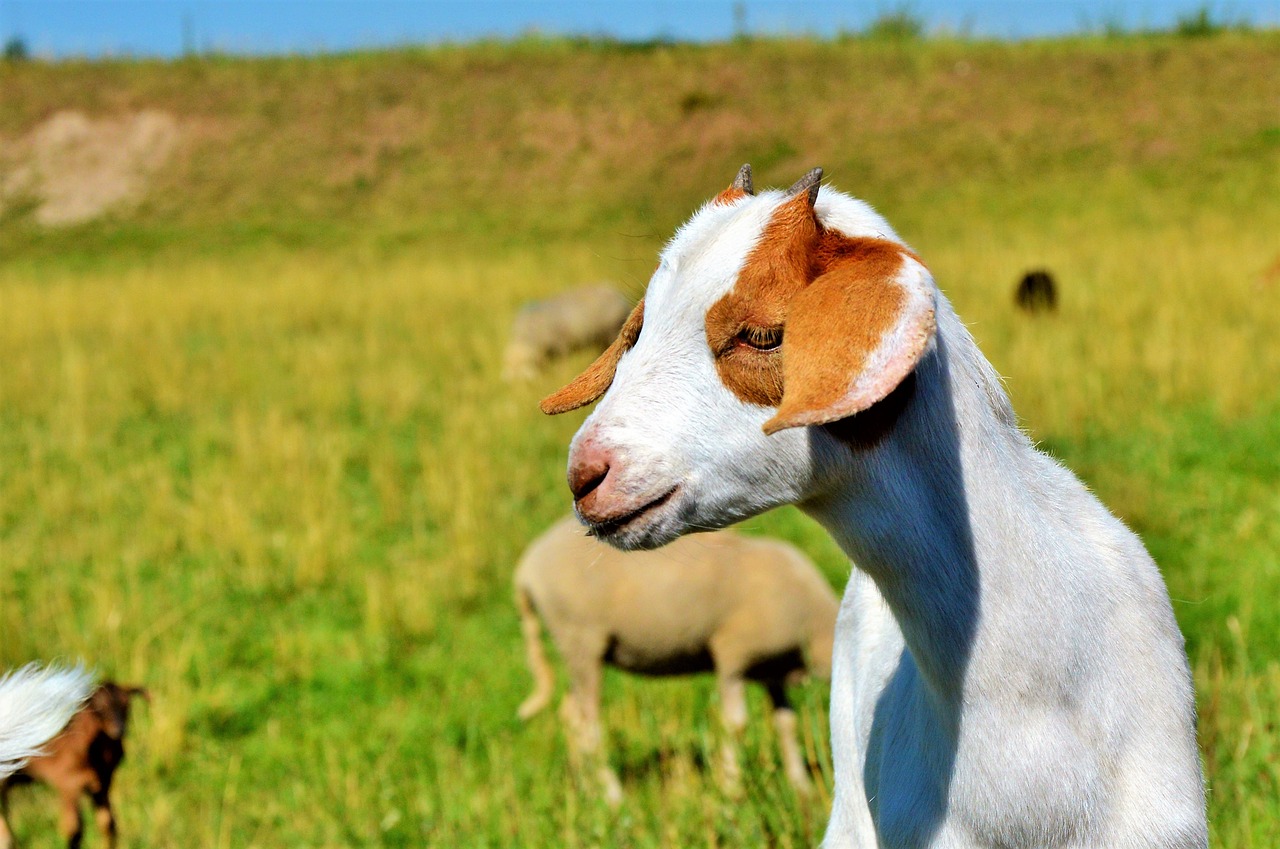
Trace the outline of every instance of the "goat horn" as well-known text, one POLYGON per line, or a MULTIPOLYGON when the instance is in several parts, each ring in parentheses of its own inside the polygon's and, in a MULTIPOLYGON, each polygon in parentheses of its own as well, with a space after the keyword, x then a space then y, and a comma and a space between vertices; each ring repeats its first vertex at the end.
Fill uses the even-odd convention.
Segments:
POLYGON ((738 189, 748 195, 754 195, 751 167, 749 163, 742 165, 731 186, 732 189, 738 189))
POLYGON ((788 195, 797 196, 803 192, 807 192, 809 204, 812 207, 816 201, 817 196, 823 174, 823 170, 820 166, 811 170, 801 177, 788 191, 788 195))

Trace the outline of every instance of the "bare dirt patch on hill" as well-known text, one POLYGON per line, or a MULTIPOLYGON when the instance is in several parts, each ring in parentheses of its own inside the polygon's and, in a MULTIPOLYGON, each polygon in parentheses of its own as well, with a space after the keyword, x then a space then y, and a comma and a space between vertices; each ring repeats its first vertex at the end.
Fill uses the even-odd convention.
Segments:
POLYGON ((146 110, 113 117, 94 118, 76 110, 60 110, 16 140, 0 140, 0 210, 19 204, 32 203, 34 220, 51 228, 90 221, 110 211, 132 206, 145 196, 151 179, 170 159, 182 135, 180 124, 169 112, 146 110))

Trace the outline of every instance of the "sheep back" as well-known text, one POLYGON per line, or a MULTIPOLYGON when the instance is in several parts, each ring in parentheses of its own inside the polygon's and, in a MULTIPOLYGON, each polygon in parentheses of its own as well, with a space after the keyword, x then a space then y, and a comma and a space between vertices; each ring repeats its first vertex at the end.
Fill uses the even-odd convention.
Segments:
POLYGON ((528 595, 561 650, 577 633, 606 634, 611 644, 609 662, 629 671, 656 674, 710 669, 712 643, 728 641, 746 666, 806 649, 817 632, 833 629, 838 602, 836 595, 806 556, 788 543, 725 531, 687 536, 654 551, 621 552, 589 537, 571 516, 557 523, 529 546, 516 569, 516 585, 528 595))
POLYGON ((575 288, 554 297, 525 304, 514 318, 504 362, 507 378, 530 377, 548 361, 585 348, 603 349, 611 343, 628 316, 631 306, 625 296, 607 285, 598 284, 575 288))

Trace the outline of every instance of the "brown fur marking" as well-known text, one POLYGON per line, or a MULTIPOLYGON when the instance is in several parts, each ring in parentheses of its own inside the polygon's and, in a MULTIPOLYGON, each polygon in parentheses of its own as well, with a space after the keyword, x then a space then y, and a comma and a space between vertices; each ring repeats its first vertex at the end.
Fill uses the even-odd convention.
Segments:
POLYGON ((795 409, 821 409, 838 402, 885 332, 893 326, 905 303, 905 292, 891 283, 909 252, 896 243, 874 238, 852 238, 821 227, 804 192, 779 206, 747 260, 733 289, 711 307, 706 316, 706 334, 722 381, 736 396, 749 403, 780 408, 778 418, 795 409), (760 351, 744 343, 740 335, 746 330, 784 327, 786 332, 781 350, 760 351))
POLYGON ((774 421, 782 425, 803 413, 837 408, 887 331, 897 323, 906 304, 906 292, 892 282, 902 267, 904 255, 899 246, 880 239, 842 239, 840 243, 822 247, 831 251, 827 269, 793 299, 789 315, 784 374, 785 396, 774 421))
POLYGON ((742 189, 736 186, 732 186, 718 193, 713 200, 713 203, 717 205, 731 205, 735 202, 747 196, 747 193, 742 189))
POLYGON ((642 298, 631 313, 613 343, 574 380, 542 401, 540 407, 545 414, 554 415, 573 410, 593 402, 603 395, 611 385, 617 365, 623 354, 635 344, 642 328, 644 302, 642 298))

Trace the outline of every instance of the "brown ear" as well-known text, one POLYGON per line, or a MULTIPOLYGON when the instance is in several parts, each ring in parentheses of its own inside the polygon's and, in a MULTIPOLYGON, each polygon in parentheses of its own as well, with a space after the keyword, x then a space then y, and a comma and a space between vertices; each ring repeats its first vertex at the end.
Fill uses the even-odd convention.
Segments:
POLYGON ((145 686, 131 686, 124 689, 129 698, 135 697, 139 697, 148 703, 151 703, 152 699, 150 692, 145 686))
POLYGON ((612 382, 617 365, 624 353, 634 345, 640 333, 643 321, 644 302, 642 298, 630 314, 613 343, 575 379, 556 392, 542 400, 540 407, 545 414, 554 415, 570 411, 593 402, 603 395, 612 382))
POLYGON ((899 245, 882 239, 849 239, 835 260, 810 285, 795 294, 788 308, 782 347, 784 393, 776 414, 762 426, 766 435, 790 427, 826 424, 861 412, 888 395, 913 369, 926 351, 935 331, 933 284, 927 269, 899 245))

